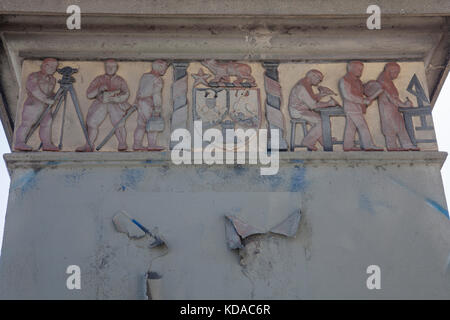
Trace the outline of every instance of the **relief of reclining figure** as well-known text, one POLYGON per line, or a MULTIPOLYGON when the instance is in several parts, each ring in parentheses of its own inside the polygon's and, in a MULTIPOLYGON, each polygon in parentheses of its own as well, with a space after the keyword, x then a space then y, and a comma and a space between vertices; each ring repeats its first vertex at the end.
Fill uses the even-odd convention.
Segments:
POLYGON ((202 64, 210 70, 214 74, 214 78, 209 83, 229 83, 231 75, 237 78, 232 82, 236 86, 242 86, 242 83, 246 83, 251 86, 255 86, 256 84, 255 78, 251 74, 252 70, 250 66, 246 64, 242 63, 234 62, 228 62, 222 63, 217 61, 213 59, 209 59, 202 62, 202 64))

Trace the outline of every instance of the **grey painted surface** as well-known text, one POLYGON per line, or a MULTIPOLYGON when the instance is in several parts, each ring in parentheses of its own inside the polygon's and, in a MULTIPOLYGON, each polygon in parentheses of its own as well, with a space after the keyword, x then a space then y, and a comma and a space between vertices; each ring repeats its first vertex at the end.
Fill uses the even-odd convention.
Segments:
MULTIPOLYGON (((99 0, 95 1, 83 0, 49 0, 37 3, 32 0, 24 0, 20 2, 12 0, 1 0, 0 5, 0 13, 24 14, 41 13, 61 15, 65 13, 67 6, 74 4, 79 5, 83 13, 92 14, 139 15, 210 15, 214 16, 231 15, 238 15, 242 16, 251 15, 313 16, 320 15, 364 15, 368 6, 374 4, 372 0, 345 0, 279 0, 275 6, 272 0, 248 0, 244 2, 235 0, 185 0, 181 6, 178 0, 155 0, 151 2, 139 0, 130 0, 126 2, 118 0, 99 0)), ((450 15, 450 4, 445 0, 430 0, 426 1, 414 0, 399 0, 394 2, 387 0, 379 0, 375 3, 380 6, 383 14, 392 15, 450 15)))
POLYGON ((232 299, 267 298, 276 299, 357 298, 370 299, 387 298, 450 298, 450 272, 446 263, 450 253, 450 222, 443 212, 446 205, 439 170, 447 154, 437 152, 423 153, 328 153, 327 158, 321 153, 296 152, 282 155, 280 172, 274 176, 260 176, 257 166, 190 166, 178 167, 170 164, 166 153, 149 158, 148 153, 62 154, 13 154, 6 157, 12 176, 0 270, 0 298, 145 299, 145 274, 149 268, 161 275, 162 297, 169 299, 232 299), (272 235, 254 237, 243 252, 245 266, 240 265, 239 253, 228 250, 225 242, 224 213, 236 214, 255 227, 268 230, 299 208, 304 215, 295 239, 272 235), (113 228, 112 219, 118 210, 125 210, 150 230, 156 226, 169 244, 168 254, 158 249, 146 249, 142 241, 130 239, 113 228), (367 290, 366 285, 366 267, 373 264, 381 266, 381 290, 367 290), (66 267, 72 264, 81 266, 81 290, 66 289, 66 267), (442 206, 441 210, 432 203, 442 206))

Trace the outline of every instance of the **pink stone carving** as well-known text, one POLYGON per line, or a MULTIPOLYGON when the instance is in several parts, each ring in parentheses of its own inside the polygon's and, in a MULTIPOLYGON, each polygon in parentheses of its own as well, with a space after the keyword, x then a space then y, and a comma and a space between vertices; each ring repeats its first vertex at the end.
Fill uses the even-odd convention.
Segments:
POLYGON ((251 74, 252 70, 250 66, 246 64, 234 62, 230 62, 220 63, 213 59, 202 61, 202 64, 210 70, 214 74, 214 78, 210 81, 219 83, 224 82, 230 82, 230 77, 235 75, 236 79, 232 83, 237 86, 241 86, 243 82, 245 82, 253 86, 255 85, 255 80, 251 74))
POLYGON ((412 102, 408 99, 404 102, 400 100, 398 91, 393 81, 397 78, 400 72, 400 67, 396 62, 391 62, 386 64, 383 71, 379 76, 377 80, 381 87, 384 91, 378 97, 378 101, 381 124, 382 132, 385 136, 387 151, 417 151, 421 150, 413 145, 406 130, 403 116, 398 110, 399 107, 412 107, 412 102), (401 147, 398 146, 397 141, 397 136, 400 143, 401 147))
MULTIPOLYGON (((87 90, 87 97, 94 100, 89 109, 86 120, 89 139, 93 147, 98 133, 98 128, 108 114, 113 126, 120 122, 130 105, 127 101, 129 97, 129 89, 125 80, 117 74, 118 66, 117 62, 111 58, 105 62, 105 74, 98 76, 92 81, 87 90)), ((123 120, 115 131, 115 135, 118 141, 118 151, 123 151, 127 150, 125 122, 123 120)), ((93 151, 90 147, 88 143, 76 149, 79 152, 89 152, 93 151)))
POLYGON ((33 149, 26 144, 26 139, 32 127, 41 119, 39 132, 39 136, 43 146, 43 151, 59 151, 58 147, 53 144, 51 139, 52 133, 52 122, 51 109, 48 109, 48 106, 53 104, 55 95, 54 91, 56 80, 53 74, 56 72, 58 64, 57 60, 51 58, 47 58, 42 62, 40 71, 32 73, 27 77, 26 86, 27 98, 24 104, 22 114, 22 120, 20 125, 16 132, 16 137, 14 149, 18 151, 30 151, 33 149))
POLYGON ((315 109, 320 108, 337 106, 337 102, 331 97, 328 101, 323 102, 319 101, 326 96, 335 94, 331 89, 320 86, 319 89, 319 93, 314 93, 313 86, 317 86, 323 81, 323 74, 318 70, 312 69, 307 72, 304 78, 300 79, 291 90, 288 106, 291 118, 304 120, 312 126, 307 135, 303 139, 301 145, 304 146, 313 151, 317 151, 316 143, 318 142, 323 145, 322 132, 322 122, 321 117, 315 109))
POLYGON ((157 145, 157 136, 158 132, 163 131, 164 122, 161 116, 162 108, 162 91, 164 83, 162 77, 165 73, 168 67, 167 61, 157 60, 152 63, 152 68, 151 72, 143 74, 140 80, 139 87, 136 98, 136 104, 138 108, 138 115, 137 126, 134 133, 134 139, 133 150, 138 151, 160 151, 165 148, 157 145), (143 146, 143 137, 147 131, 148 146, 147 148, 143 146))
POLYGON ((339 80, 339 88, 343 101, 343 105, 346 118, 346 124, 344 134, 344 138, 343 147, 344 151, 357 151, 362 150, 354 145, 355 134, 358 129, 361 147, 366 151, 383 151, 384 149, 379 147, 374 144, 368 126, 364 117, 367 105, 370 105, 373 100, 383 91, 379 90, 369 97, 365 98, 363 84, 360 78, 362 74, 364 66, 362 62, 358 61, 350 61, 347 66, 347 74, 339 80))

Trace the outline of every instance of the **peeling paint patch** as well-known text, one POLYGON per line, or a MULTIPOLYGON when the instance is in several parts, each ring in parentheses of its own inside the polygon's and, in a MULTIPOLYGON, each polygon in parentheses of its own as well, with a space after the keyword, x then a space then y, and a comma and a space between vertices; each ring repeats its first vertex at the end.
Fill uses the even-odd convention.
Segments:
POLYGON ((121 181, 119 190, 124 191, 128 189, 136 190, 138 183, 142 181, 145 173, 143 169, 139 168, 135 169, 123 169, 123 171, 121 175, 121 181))
POLYGON ((278 224, 269 230, 262 230, 250 225, 235 215, 225 215, 225 229, 226 241, 229 249, 242 249, 246 246, 241 243, 251 236, 272 233, 282 235, 288 237, 295 237, 298 229, 301 218, 301 212, 299 210, 294 212, 278 224))

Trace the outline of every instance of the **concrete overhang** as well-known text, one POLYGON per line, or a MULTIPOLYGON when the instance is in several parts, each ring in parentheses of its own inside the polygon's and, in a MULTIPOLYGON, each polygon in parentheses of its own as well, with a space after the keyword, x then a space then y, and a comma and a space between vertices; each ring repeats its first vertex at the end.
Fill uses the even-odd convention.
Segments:
POLYGON ((207 58, 242 60, 266 60, 320 62, 335 62, 356 59, 364 61, 424 61, 429 92, 433 106, 449 70, 449 49, 450 1, 376 1, 381 9, 381 30, 368 30, 366 26, 367 8, 374 1, 297 1, 249 0, 245 1, 227 0, 186 0, 181 2, 173 0, 141 1, 137 0, 119 1, 63 1, 59 0, 31 1, 0 0, 0 34, 2 44, 0 48, 0 115, 8 140, 11 146, 21 79, 21 67, 23 59, 39 59, 50 57, 67 60, 99 60, 112 57, 121 60, 151 60, 157 58, 176 60, 200 60, 207 58), (81 7, 81 30, 68 30, 66 26, 66 8, 74 3, 81 7))

